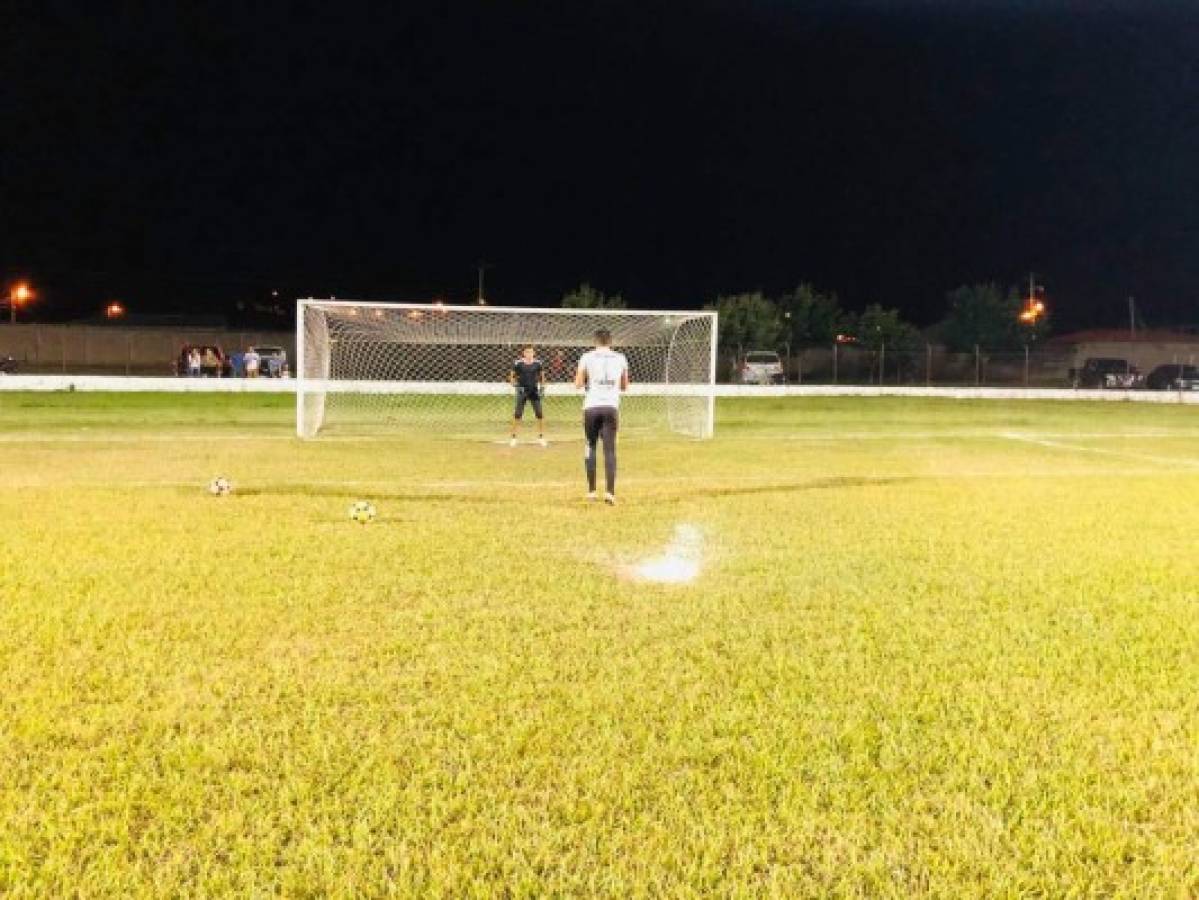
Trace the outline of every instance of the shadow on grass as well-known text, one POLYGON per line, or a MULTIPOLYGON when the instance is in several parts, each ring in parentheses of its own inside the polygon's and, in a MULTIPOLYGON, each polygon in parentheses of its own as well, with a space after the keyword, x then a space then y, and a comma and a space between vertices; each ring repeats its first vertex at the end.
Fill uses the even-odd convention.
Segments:
POLYGON ((373 502, 388 501, 403 503, 451 502, 470 503, 501 503, 505 498, 484 493, 450 492, 406 492, 391 490, 357 489, 353 486, 319 485, 294 483, 283 485, 269 485, 237 489, 238 496, 334 498, 349 502, 357 499, 367 498, 373 502))
MULTIPOLYGON (((497 504, 510 502, 510 493, 498 485, 494 490, 485 488, 481 490, 407 492, 394 490, 382 490, 365 487, 358 489, 351 485, 333 485, 292 483, 241 488, 237 492, 239 496, 334 498, 348 502, 358 498, 368 498, 375 502, 392 501, 399 503, 430 503, 497 504)), ((918 480, 915 476, 832 476, 795 482, 697 487, 690 487, 685 491, 670 490, 645 492, 646 496, 660 499, 683 499, 732 497, 792 493, 862 487, 886 486, 912 482, 918 480)))
POLYGON ((714 498, 723 497, 792 493, 860 487, 885 486, 912 482, 918 480, 915 476, 833 476, 797 482, 721 486, 688 490, 683 496, 693 498, 697 496, 714 498))

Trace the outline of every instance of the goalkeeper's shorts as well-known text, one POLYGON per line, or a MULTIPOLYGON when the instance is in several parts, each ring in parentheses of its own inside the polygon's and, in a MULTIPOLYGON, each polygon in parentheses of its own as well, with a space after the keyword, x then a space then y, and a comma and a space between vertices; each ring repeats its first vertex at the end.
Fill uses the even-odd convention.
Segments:
POLYGON ((540 392, 528 392, 526 389, 518 387, 516 391, 516 395, 514 411, 514 419, 522 419, 524 410, 526 402, 531 402, 536 418, 543 419, 542 402, 540 392))

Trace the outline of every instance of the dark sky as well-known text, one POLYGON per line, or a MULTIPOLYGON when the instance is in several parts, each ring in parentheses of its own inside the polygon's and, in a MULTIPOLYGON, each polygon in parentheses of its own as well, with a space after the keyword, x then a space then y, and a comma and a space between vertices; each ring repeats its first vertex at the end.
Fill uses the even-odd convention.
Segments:
POLYGON ((11 16, 0 58, 4 121, 0 274, 32 276, 43 288, 42 316, 119 296, 136 308, 215 309, 266 291, 390 299, 469 298, 477 259, 488 260, 489 294, 502 304, 547 304, 584 278, 641 306, 698 306, 720 292, 785 289, 804 279, 838 292, 851 307, 879 301, 925 324, 941 315, 945 291, 963 282, 1042 276, 1060 327, 1120 321, 1128 294, 1135 294, 1149 324, 1199 323, 1199 3, 928 0, 822 3, 777 0, 493 3, 269 3, 171 4, 36 3, 11 16))

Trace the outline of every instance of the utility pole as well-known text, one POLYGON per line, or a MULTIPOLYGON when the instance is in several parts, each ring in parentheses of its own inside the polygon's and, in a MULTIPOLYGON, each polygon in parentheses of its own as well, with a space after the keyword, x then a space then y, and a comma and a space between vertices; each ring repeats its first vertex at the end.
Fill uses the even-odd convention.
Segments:
POLYGON ((1135 311, 1135 299, 1131 294, 1128 298, 1129 319, 1130 329, 1130 337, 1134 339, 1136 334, 1135 311))
POLYGON ((484 273, 486 269, 491 267, 490 264, 484 261, 477 262, 478 278, 478 288, 477 301, 478 305, 486 305, 487 302, 485 298, 484 285, 484 273))

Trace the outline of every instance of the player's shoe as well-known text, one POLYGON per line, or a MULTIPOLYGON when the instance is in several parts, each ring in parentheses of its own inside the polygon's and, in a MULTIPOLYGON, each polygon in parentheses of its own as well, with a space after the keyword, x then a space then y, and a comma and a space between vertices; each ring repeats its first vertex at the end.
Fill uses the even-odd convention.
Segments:
POLYGON ((616 498, 614 494, 609 492, 605 492, 604 501, 607 505, 614 506, 616 505, 616 498))
POLYGON ((513 435, 509 440, 509 447, 515 448, 517 445, 517 438, 513 435))
POLYGON ((548 442, 544 436, 540 436, 538 440, 539 445, 544 448, 544 447, 548 447, 548 442))
POLYGON ((587 493, 586 498, 588 501, 593 502, 597 500, 598 498, 596 491, 591 491, 587 493))

